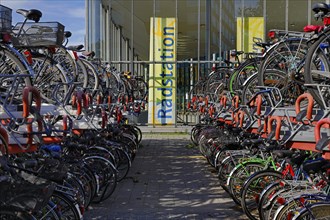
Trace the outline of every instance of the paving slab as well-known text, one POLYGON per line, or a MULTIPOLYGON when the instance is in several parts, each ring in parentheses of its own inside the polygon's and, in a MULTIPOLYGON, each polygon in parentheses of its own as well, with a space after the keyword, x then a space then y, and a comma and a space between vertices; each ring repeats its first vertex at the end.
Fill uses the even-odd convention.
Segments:
POLYGON ((92 204, 89 209, 84 215, 84 219, 119 219, 145 220, 162 219, 247 219, 239 208, 234 203, 228 195, 220 186, 215 171, 199 153, 197 147, 191 147, 189 134, 184 132, 180 133, 156 133, 144 132, 141 146, 126 178, 119 182, 114 194, 107 200, 99 204, 92 204))

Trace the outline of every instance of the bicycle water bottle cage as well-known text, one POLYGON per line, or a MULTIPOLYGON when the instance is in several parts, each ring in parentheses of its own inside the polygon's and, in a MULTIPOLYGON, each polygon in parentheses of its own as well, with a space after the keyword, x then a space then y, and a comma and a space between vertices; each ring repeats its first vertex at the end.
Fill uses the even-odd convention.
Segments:
POLYGON ((36 21, 34 22, 39 22, 39 21, 42 16, 42 12, 36 9, 24 10, 26 9, 18 9, 16 12, 24 16, 26 19, 36 21))

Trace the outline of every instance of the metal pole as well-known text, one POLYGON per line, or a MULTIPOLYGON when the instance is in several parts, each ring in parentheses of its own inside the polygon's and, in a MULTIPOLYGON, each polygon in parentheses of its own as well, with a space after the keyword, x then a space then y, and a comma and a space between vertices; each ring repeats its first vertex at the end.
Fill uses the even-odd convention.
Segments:
POLYGON ((285 30, 288 31, 288 25, 289 27, 288 21, 289 23, 288 19, 289 21, 288 17, 289 11, 289 0, 286 0, 285 11, 285 30))
POLYGON ((222 0, 219 0, 219 60, 220 62, 222 55, 221 57, 222 45, 222 0))
MULTIPOLYGON (((210 0, 206 0, 206 5, 205 22, 206 20, 205 29, 205 56, 206 60, 210 60, 211 59, 210 54, 210 47, 211 49, 210 42, 211 41, 210 38, 211 38, 210 35, 211 35, 210 32, 211 27, 210 23, 211 9, 211 2, 210 0)), ((207 64, 207 69, 211 68, 210 67, 210 64, 207 64)))
POLYGON ((268 1, 264 0, 263 3, 263 16, 265 20, 264 23, 264 36, 263 36, 265 41, 266 38, 266 30, 267 16, 267 4, 266 6, 267 3, 266 2, 268 1))
POLYGON ((308 24, 311 24, 311 12, 312 11, 311 7, 312 9, 311 4, 311 0, 308 0, 307 14, 308 16, 308 24))
POLYGON ((200 31, 201 19, 201 14, 200 10, 201 6, 201 0, 198 0, 198 52, 197 50, 198 58, 197 56, 198 61, 197 74, 197 79, 199 82, 200 78, 200 33, 201 35, 200 31))
POLYGON ((241 0, 241 46, 240 50, 244 51, 244 45, 245 47, 244 42, 244 22, 245 24, 244 20, 245 22, 244 15, 244 1, 246 0, 241 0))
MULTIPOLYGON (((174 98, 176 99, 175 102, 176 103, 178 104, 177 101, 178 92, 177 87, 178 74, 177 57, 177 50, 178 34, 176 34, 175 33, 176 38, 175 47, 175 66, 176 70, 175 81, 175 94, 176 94, 174 98)), ((176 28, 175 26, 176 33, 178 32, 178 1, 176 0, 175 3, 175 12, 176 28)), ((173 106, 175 107, 174 111, 175 117, 175 127, 177 127, 177 105, 173 106)))
POLYGON ((131 47, 130 62, 131 60, 130 68, 133 75, 134 73, 134 63, 133 65, 134 57, 134 49, 133 51, 134 45, 133 47, 134 43, 134 0, 131 0, 131 47))
MULTIPOLYGON (((156 9, 156 0, 154 0, 153 3, 153 37, 153 52, 152 50, 153 56, 153 63, 155 60, 155 25, 156 9)), ((156 112, 155 111, 155 105, 154 107, 155 99, 155 68, 155 64, 153 64, 153 78, 152 82, 153 94, 152 113, 156 112)), ((154 115, 152 115, 153 119, 152 118, 153 127, 155 127, 155 120, 154 115)))

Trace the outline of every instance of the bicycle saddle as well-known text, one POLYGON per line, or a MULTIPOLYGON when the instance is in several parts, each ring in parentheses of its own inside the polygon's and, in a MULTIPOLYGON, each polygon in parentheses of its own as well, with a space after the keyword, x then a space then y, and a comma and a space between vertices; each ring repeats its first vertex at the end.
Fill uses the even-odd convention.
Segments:
POLYGON ((36 21, 34 22, 39 22, 39 21, 42 16, 42 12, 36 9, 24 10, 26 9, 18 9, 16 12, 24 16, 26 19, 36 21))
POLYGON ((312 8, 312 9, 315 13, 319 13, 317 12, 322 11, 326 14, 328 12, 329 8, 328 4, 321 2, 319 3, 315 3, 312 8))
POLYGON ((81 53, 83 54, 82 55, 90 57, 94 58, 93 57, 95 56, 95 52, 93 51, 85 51, 81 53))
POLYGON ((267 42, 255 42, 256 45, 260 47, 265 48, 269 47, 273 45, 273 43, 267 42))
MULTIPOLYGON (((323 151, 327 150, 325 148, 329 145, 330 141, 330 138, 328 137, 322 137, 316 144, 315 149, 319 151, 323 151)), ((329 150, 328 147, 327 149, 329 150)))
POLYGON ((79 51, 84 48, 84 45, 77 45, 73 46, 68 46, 67 49, 70 50, 75 51, 79 51))
POLYGON ((65 38, 68 38, 72 36, 72 32, 68 31, 65 31, 64 34, 65 38))

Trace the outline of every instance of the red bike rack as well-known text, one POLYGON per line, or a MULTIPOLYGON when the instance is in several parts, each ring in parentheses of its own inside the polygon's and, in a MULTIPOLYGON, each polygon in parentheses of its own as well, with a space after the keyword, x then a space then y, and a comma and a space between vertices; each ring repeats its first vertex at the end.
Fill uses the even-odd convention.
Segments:
MULTIPOLYGON (((330 118, 323 118, 325 119, 321 119, 316 125, 314 132, 315 139, 316 143, 321 139, 321 129, 322 127, 329 128, 330 128, 330 118)), ((330 151, 326 152, 323 152, 322 154, 323 158, 328 159, 326 160, 330 160, 330 151)), ((328 147, 330 147, 329 145, 328 147)), ((315 152, 315 149, 314 150, 315 152)))

